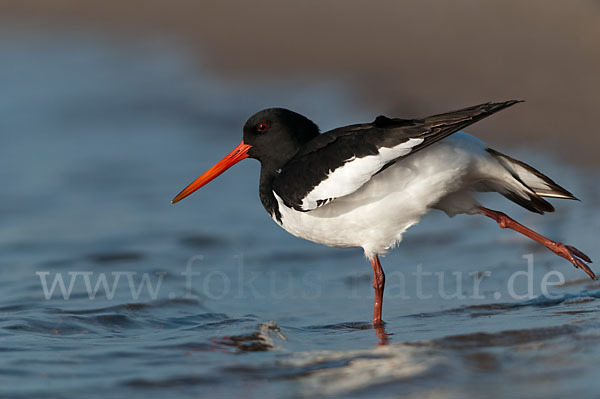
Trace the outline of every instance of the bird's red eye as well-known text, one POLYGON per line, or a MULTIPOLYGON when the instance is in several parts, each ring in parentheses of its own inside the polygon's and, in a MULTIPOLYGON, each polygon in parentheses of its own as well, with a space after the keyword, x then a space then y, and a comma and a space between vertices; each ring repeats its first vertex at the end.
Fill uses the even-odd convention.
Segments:
POLYGON ((261 132, 265 132, 269 127, 268 124, 263 122, 264 123, 259 123, 256 127, 257 131, 261 132))

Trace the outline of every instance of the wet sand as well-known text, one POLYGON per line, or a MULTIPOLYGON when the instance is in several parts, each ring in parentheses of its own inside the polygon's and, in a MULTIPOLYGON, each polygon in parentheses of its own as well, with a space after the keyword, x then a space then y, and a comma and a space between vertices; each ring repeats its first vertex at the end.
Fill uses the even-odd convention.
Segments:
POLYGON ((375 114, 381 112, 394 116, 415 117, 492 100, 523 99, 528 101, 469 130, 492 144, 528 145, 533 152, 539 146, 574 162, 595 167, 600 139, 596 119, 600 104, 600 48, 597 40, 600 36, 600 3, 591 1, 567 2, 528 1, 479 2, 475 1, 366 2, 356 1, 251 2, 129 1, 84 2, 65 0, 50 1, 0 1, 0 20, 9 25, 72 31, 91 30, 121 36, 167 37, 181 42, 223 77, 247 79, 273 77, 281 79, 310 78, 341 80, 354 89, 354 102, 375 114))

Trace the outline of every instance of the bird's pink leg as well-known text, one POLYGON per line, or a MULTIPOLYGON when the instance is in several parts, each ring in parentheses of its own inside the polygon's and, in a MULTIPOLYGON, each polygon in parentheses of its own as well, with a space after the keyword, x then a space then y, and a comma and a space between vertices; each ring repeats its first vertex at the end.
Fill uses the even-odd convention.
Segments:
POLYGON ((495 220, 501 228, 510 228, 540 243, 552 251, 559 256, 569 260, 576 268, 580 268, 589 275, 593 280, 598 279, 585 262, 592 262, 589 257, 575 247, 551 240, 533 231, 517 222, 502 212, 496 211, 480 206, 479 208, 482 214, 495 220))
POLYGON ((375 293, 374 306, 373 319, 373 323, 374 327, 381 327, 383 323, 382 318, 382 311, 383 297, 385 282, 385 275, 377 255, 370 259, 371 264, 373 269, 373 286, 375 293))

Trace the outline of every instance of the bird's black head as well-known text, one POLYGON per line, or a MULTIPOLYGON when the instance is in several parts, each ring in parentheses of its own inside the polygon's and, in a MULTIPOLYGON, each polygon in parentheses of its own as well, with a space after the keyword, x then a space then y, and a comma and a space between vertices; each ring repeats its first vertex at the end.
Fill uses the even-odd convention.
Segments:
POLYGON ((219 162, 191 183, 172 200, 174 204, 189 195, 215 178, 238 162, 248 157, 258 159, 261 163, 261 181, 264 176, 271 176, 294 156, 301 146, 319 134, 318 127, 307 118, 290 110, 279 108, 269 108, 254 114, 245 124, 243 130, 243 140, 235 149, 219 162))
POLYGON ((279 168, 292 158, 301 146, 319 134, 319 129, 314 123, 304 116, 289 110, 281 108, 269 108, 258 112, 248 119, 243 129, 243 142, 252 147, 248 151, 248 156, 259 160, 264 167, 268 166, 279 168))

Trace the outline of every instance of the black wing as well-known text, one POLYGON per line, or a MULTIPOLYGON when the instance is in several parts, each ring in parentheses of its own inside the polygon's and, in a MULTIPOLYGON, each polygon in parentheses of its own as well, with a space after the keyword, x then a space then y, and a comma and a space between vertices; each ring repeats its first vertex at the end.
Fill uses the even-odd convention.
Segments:
POLYGON ((375 175, 398 160, 416 152, 478 121, 520 101, 512 100, 500 103, 487 103, 421 119, 393 119, 382 116, 377 117, 372 123, 347 126, 329 131, 318 136, 304 145, 298 152, 282 169, 280 173, 273 181, 273 189, 286 205, 300 211, 308 211, 324 205, 334 199, 355 192, 375 175))

